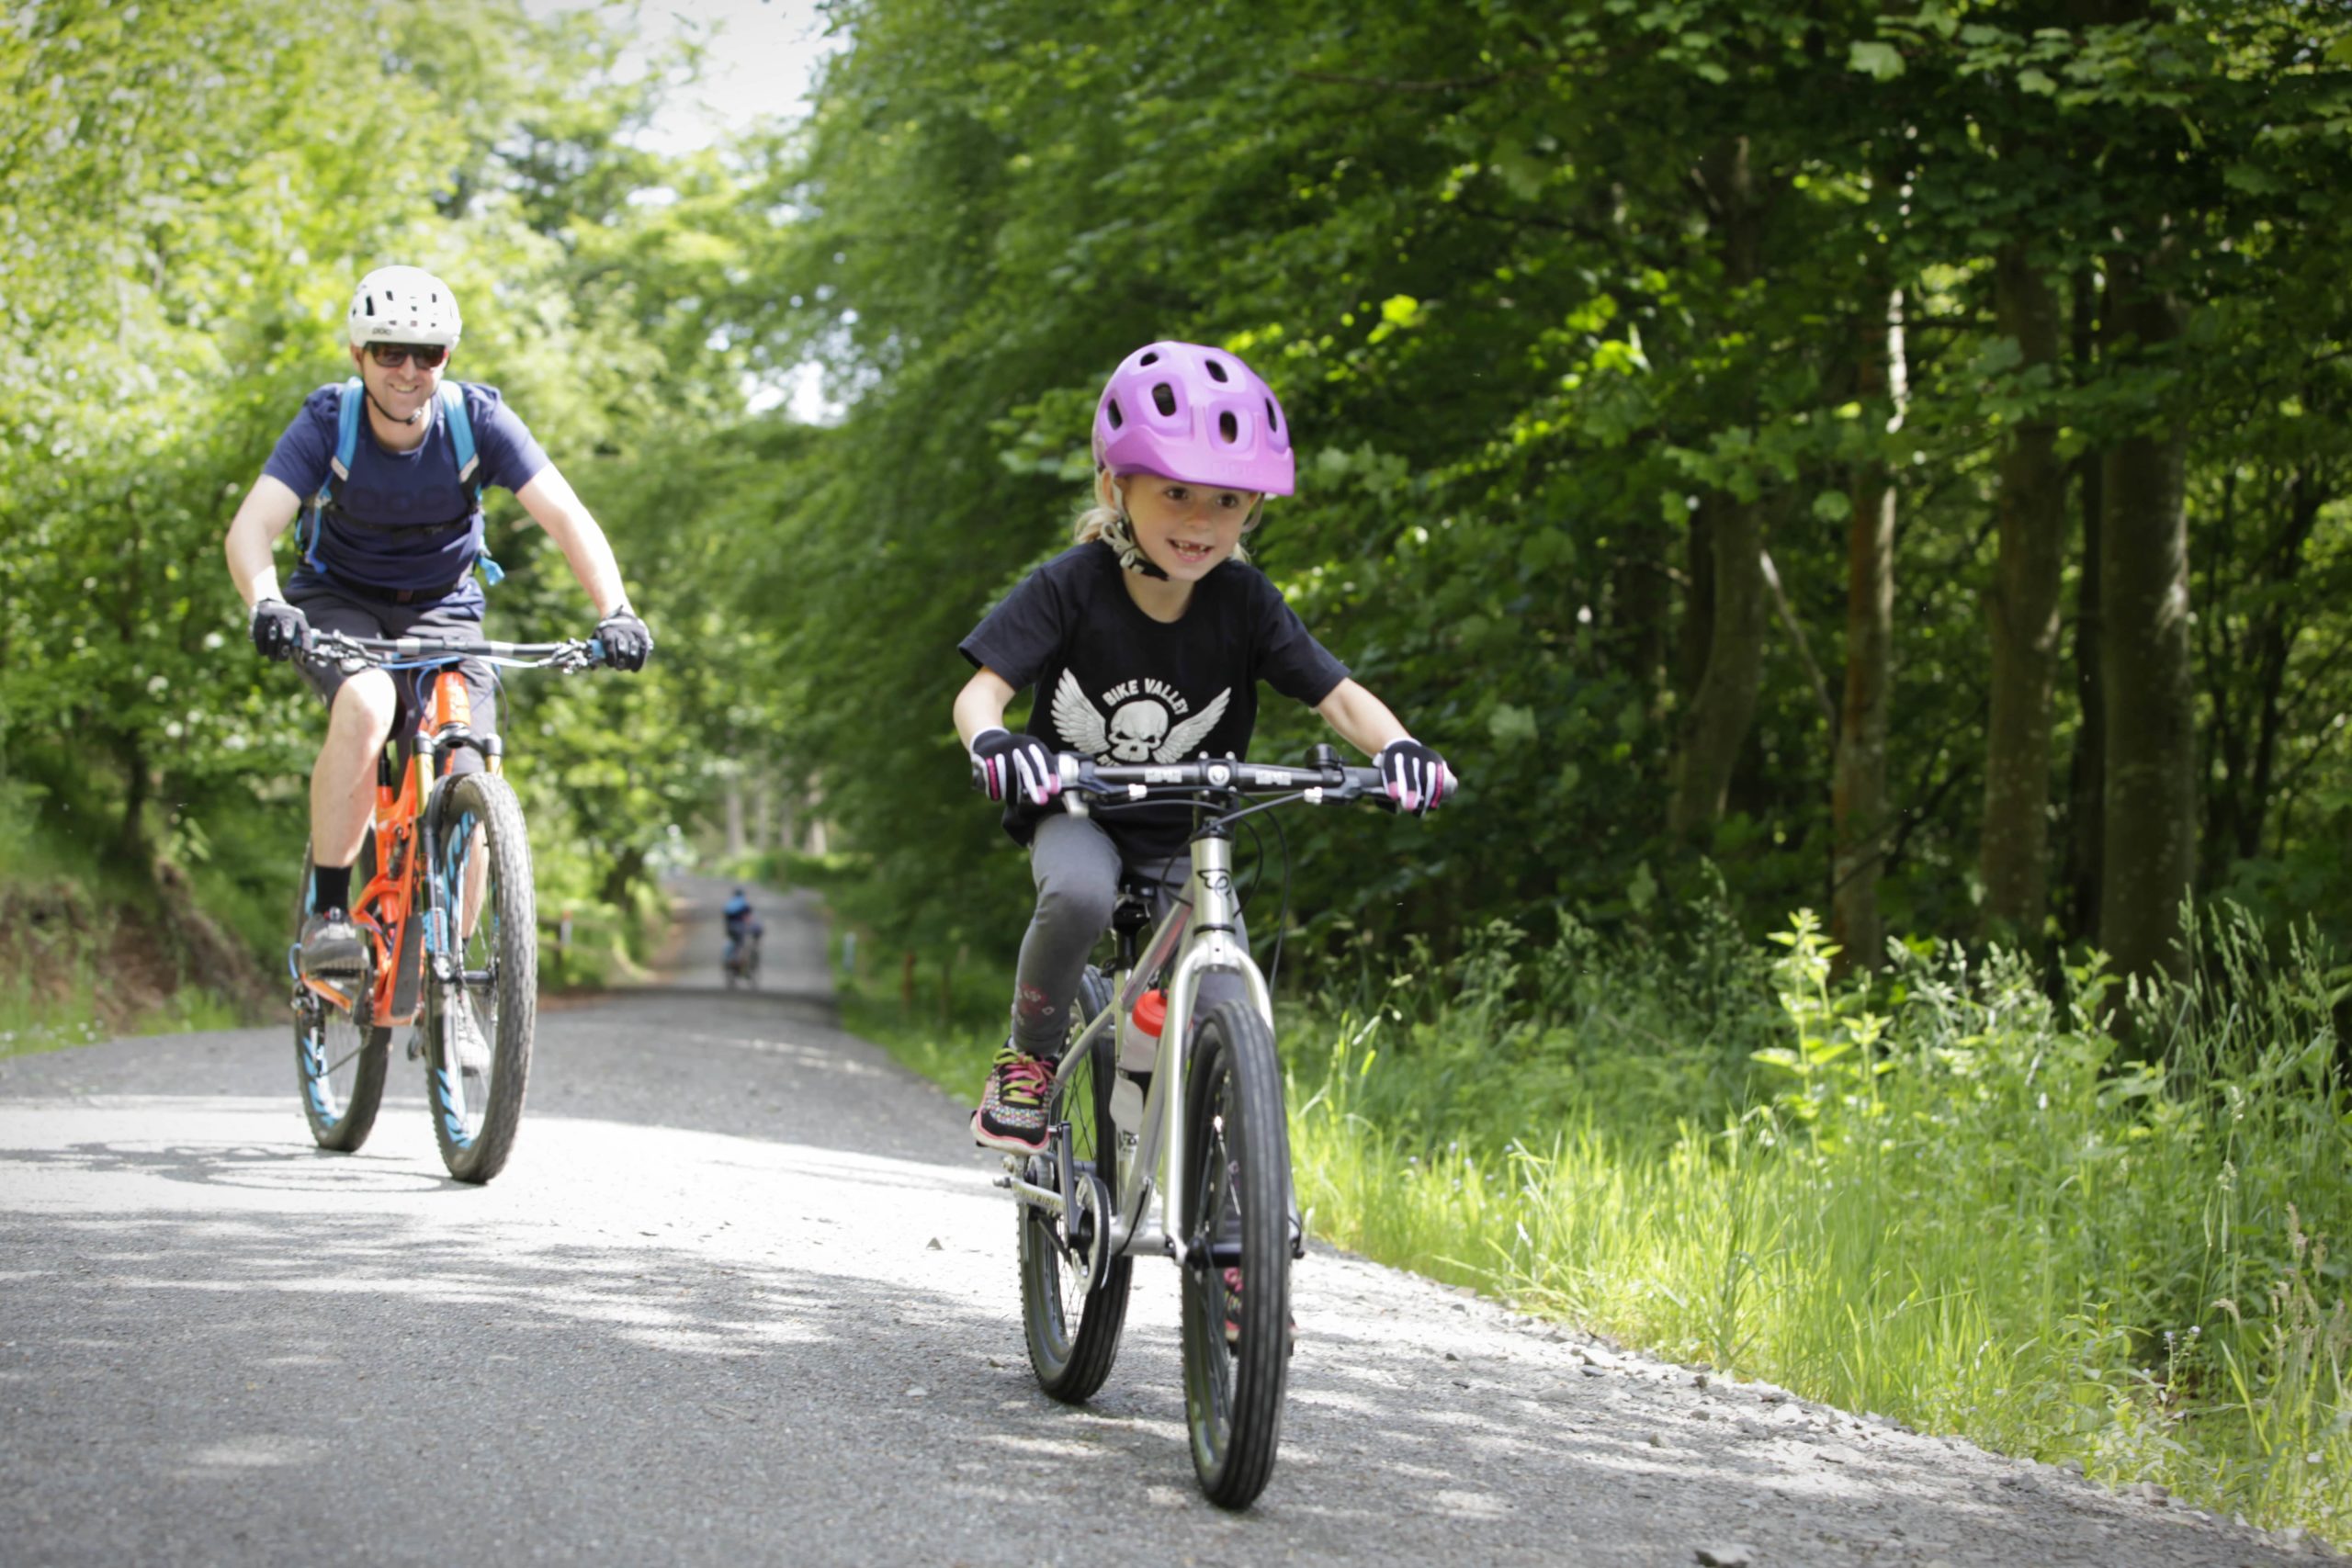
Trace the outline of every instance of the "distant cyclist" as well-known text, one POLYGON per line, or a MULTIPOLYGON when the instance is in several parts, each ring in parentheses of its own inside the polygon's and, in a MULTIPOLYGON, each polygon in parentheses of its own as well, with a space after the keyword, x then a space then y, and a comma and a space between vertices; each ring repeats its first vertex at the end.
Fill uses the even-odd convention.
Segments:
MULTIPOLYGON (((462 330, 458 306, 447 285, 421 268, 395 265, 372 271, 357 285, 345 319, 357 389, 332 382, 307 397, 229 525, 224 550, 233 580, 250 608, 249 634, 258 651, 275 660, 293 658, 311 627, 366 637, 480 637, 484 602, 475 568, 494 581, 499 573, 485 546, 481 492, 487 484, 507 488, 557 544, 596 611, 607 662, 625 671, 643 668, 653 638, 630 605, 604 532, 495 388, 443 380, 462 330), (273 544, 300 517, 299 564, 282 592, 272 558, 273 544)), ((363 964, 363 942, 349 917, 351 874, 373 807, 377 757, 416 694, 380 670, 305 670, 330 711, 329 728, 311 778, 312 906, 300 935, 300 964, 311 976, 349 974, 363 964)), ((495 730, 495 691, 486 665, 463 666, 477 734, 495 730)), ((479 769, 479 757, 460 748, 454 769, 479 769)))
POLYGON ((746 940, 755 943, 763 931, 763 925, 759 921, 744 889, 739 886, 734 889, 722 909, 727 942, 724 963, 728 970, 735 970, 742 959, 746 940))

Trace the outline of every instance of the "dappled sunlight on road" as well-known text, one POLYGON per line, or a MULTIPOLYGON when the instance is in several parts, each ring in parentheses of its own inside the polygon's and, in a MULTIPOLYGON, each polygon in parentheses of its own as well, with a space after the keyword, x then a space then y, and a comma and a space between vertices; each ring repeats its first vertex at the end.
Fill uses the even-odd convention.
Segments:
MULTIPOLYGON (((782 1540, 831 1541, 815 1558, 848 1562, 876 1540, 908 1561, 1094 1561, 1131 1545, 1141 1509, 1158 1553, 1216 1562, 1277 1553, 1328 1562, 1405 1555, 1634 1564, 1689 1560, 1693 1541, 1772 1541, 1781 1562, 1904 1560, 2108 1562, 2127 1505, 2047 1473, 1624 1355, 1456 1292, 1317 1247, 1295 1272, 1300 1339, 1275 1482, 1244 1519, 1209 1508, 1192 1482, 1177 1350, 1175 1268, 1141 1259, 1119 1364, 1090 1406, 1062 1407, 1038 1393, 1022 1347, 1011 1206, 961 1141, 963 1110, 831 1029, 786 1025, 770 1001, 640 997, 549 1021, 514 1162, 479 1189, 444 1176, 421 1097, 390 1098, 364 1152, 337 1156, 311 1146, 277 1043, 254 1040, 247 1075, 288 1092, 156 1095, 99 1090, 101 1054, 41 1067, 62 1093, 18 1081, 0 1110, 0 1403, 28 1429, 77 1435, 31 1450, 0 1440, 0 1482, 45 1513, 87 1549, 70 1560, 309 1559, 320 1537, 402 1541, 404 1556, 460 1556, 481 1545, 472 1519, 527 1517, 555 1554, 766 1561, 782 1540), (130 1484, 146 1500, 129 1517, 104 1503, 130 1484)), ((2138 1526, 2143 1546, 2188 1522, 2156 1513, 2138 1526)))

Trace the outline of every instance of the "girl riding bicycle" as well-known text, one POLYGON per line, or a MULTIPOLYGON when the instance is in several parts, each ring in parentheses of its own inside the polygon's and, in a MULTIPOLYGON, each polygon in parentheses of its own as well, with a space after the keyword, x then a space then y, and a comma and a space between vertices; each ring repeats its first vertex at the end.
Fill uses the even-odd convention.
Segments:
MULTIPOLYGON (((1173 804, 1097 819, 1048 809, 1061 787, 1053 754, 1077 751, 1111 763, 1177 762, 1203 754, 1247 757, 1260 680, 1316 709, 1338 735, 1377 761, 1388 793, 1403 809, 1423 815, 1458 786, 1441 756, 1419 741, 1314 637, 1242 548, 1269 496, 1292 494, 1295 467, 1289 426, 1272 392, 1236 355, 1202 345, 1161 341, 1136 351, 1114 371, 1099 400, 1093 425, 1096 504, 1078 520, 1075 546, 1035 570, 958 645, 977 671, 954 702, 954 722, 990 799, 1005 803, 1004 829, 1030 850, 1038 901, 1021 947, 1008 1040, 999 1052, 971 1124, 976 1144, 1022 1155, 1045 1147, 1046 1096, 1086 957, 1110 919, 1122 871, 1181 888, 1187 875, 1188 808, 1173 804), (1004 709, 1020 690, 1035 684, 1040 694, 1023 734, 1005 728, 1004 709)), ((1204 980, 1197 1013, 1242 993, 1231 976, 1204 980)))

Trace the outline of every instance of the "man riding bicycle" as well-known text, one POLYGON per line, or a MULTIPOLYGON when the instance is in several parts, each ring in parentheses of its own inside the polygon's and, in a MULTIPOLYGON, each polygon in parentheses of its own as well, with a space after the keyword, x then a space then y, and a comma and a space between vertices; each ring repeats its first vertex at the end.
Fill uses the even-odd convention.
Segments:
MULTIPOLYGON (((478 637, 485 603, 474 571, 494 582, 501 574, 485 546, 481 491, 491 483, 508 489, 555 541, 600 615, 597 633, 611 666, 640 670, 654 644, 628 601, 604 531, 494 388, 443 380, 462 330, 458 306, 446 283, 416 266, 377 268, 361 280, 349 306, 346 335, 357 378, 309 395, 229 525, 223 553, 249 612, 249 634, 259 653, 275 660, 293 658, 312 628, 366 637, 478 637), (300 516, 300 563, 281 594, 271 547, 300 516)), ((305 666, 305 674, 330 709, 330 724, 310 781, 313 898, 300 936, 300 966, 311 977, 349 974, 364 964, 364 942, 349 916, 351 874, 374 805, 377 760, 397 722, 413 724, 415 692, 383 670, 305 666)), ((495 685, 486 664, 463 665, 476 733, 495 732, 495 685)), ((460 748, 452 771, 479 770, 480 757, 460 748)))
POLYGON ((743 888, 739 886, 734 889, 722 909, 727 943, 723 962, 726 968, 734 969, 741 960, 747 939, 755 942, 763 932, 763 926, 758 919, 743 888))

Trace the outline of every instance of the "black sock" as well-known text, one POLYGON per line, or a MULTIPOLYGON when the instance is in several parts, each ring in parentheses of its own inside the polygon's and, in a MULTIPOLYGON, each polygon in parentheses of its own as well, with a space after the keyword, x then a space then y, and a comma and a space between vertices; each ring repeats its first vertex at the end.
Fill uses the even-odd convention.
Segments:
POLYGON ((347 908, 350 889, 351 867, 347 864, 336 867, 314 865, 312 910, 316 912, 347 908))

